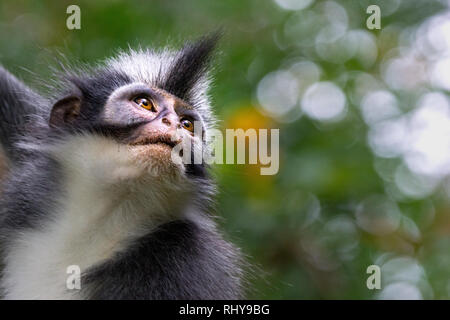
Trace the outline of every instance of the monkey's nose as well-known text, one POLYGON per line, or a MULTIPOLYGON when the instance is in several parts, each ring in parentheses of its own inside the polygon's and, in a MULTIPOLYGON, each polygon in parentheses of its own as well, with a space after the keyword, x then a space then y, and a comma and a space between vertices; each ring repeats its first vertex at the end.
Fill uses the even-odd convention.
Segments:
POLYGON ((167 126, 171 128, 175 129, 180 126, 179 120, 177 115, 171 113, 166 115, 161 119, 161 121, 162 123, 167 126))

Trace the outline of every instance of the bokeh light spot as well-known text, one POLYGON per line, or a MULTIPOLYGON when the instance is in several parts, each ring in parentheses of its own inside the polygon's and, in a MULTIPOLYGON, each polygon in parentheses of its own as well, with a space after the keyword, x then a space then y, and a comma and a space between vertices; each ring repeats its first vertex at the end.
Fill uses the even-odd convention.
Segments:
POLYGON ((306 91, 302 99, 301 104, 303 111, 312 119, 323 121, 327 121, 340 120, 346 112, 346 98, 342 90, 334 84, 330 82, 319 82, 310 86, 306 91))

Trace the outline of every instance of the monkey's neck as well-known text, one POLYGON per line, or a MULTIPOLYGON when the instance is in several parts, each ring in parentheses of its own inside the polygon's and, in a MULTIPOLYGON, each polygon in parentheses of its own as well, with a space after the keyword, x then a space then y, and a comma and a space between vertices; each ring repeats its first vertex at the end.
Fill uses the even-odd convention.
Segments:
POLYGON ((65 199, 65 203, 58 209, 57 216, 59 220, 58 228, 53 231, 65 244, 69 244, 71 248, 67 249, 74 264, 80 263, 82 268, 86 268, 109 258, 129 244, 129 242, 151 231, 163 223, 175 220, 183 217, 184 199, 188 198, 187 192, 178 191, 156 181, 130 181, 117 185, 103 184, 104 182, 93 179, 88 175, 80 174, 76 176, 69 177, 65 199))
POLYGON ((166 172, 151 171, 159 166, 152 166, 151 161, 143 162, 136 159, 135 154, 126 146, 118 144, 114 141, 103 137, 91 136, 75 136, 63 144, 55 154, 61 165, 63 176, 64 193, 57 216, 71 226, 75 238, 80 234, 88 234, 92 230, 92 237, 106 237, 111 240, 111 245, 117 247, 114 242, 122 243, 125 238, 130 237, 144 229, 154 228, 162 223, 179 218, 182 214, 181 205, 183 200, 189 199, 187 181, 182 174, 169 175, 161 176, 166 172))

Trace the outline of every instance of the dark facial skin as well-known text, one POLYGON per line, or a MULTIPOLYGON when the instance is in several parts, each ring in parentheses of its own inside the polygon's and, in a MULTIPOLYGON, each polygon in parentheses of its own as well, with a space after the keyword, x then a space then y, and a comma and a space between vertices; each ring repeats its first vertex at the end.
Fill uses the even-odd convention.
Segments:
POLYGON ((179 131, 193 135, 194 121, 200 121, 200 118, 195 110, 185 102, 161 89, 154 88, 139 84, 133 84, 119 89, 110 96, 101 115, 102 122, 114 124, 121 123, 140 123, 122 142, 127 144, 138 145, 156 143, 162 143, 167 144, 172 147, 180 142, 181 137, 176 133, 179 131))
MULTIPOLYGON (((192 107, 182 100, 161 89, 141 84, 129 84, 114 91, 109 97, 106 103, 93 122, 96 129, 116 137, 122 143, 134 145, 156 144, 160 143, 173 147, 181 141, 180 133, 193 135, 194 129, 194 123, 201 123, 201 118, 192 107)), ((56 127, 75 125, 83 125, 90 120, 83 116, 83 100, 75 95, 63 99, 56 103, 50 121, 50 125, 56 127)))

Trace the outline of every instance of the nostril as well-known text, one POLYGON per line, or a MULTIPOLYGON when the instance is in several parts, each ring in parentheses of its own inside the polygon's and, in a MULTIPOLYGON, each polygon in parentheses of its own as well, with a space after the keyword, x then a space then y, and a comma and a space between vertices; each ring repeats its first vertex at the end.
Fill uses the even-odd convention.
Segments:
POLYGON ((168 118, 164 117, 163 119, 162 117, 162 122, 167 125, 170 126, 171 124, 170 120, 168 118))

